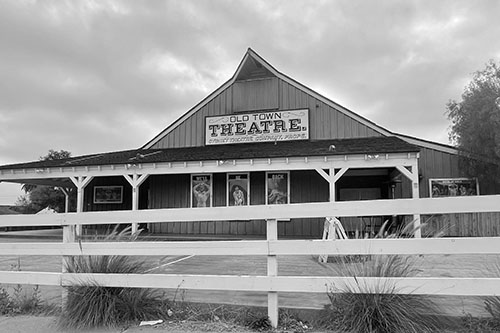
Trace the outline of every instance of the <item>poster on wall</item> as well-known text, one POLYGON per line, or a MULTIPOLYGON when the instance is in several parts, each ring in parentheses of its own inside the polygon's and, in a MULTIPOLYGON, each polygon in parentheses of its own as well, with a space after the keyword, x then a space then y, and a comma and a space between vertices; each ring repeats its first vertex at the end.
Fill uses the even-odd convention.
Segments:
POLYGON ((267 197, 266 202, 270 205, 281 204, 285 204, 289 203, 289 176, 288 172, 268 172, 266 186, 267 197))
POLYGON ((94 186, 94 204, 121 204, 123 200, 123 186, 94 186))
POLYGON ((229 206, 244 206, 249 204, 249 176, 246 172, 242 174, 228 174, 228 181, 227 179, 228 187, 228 202, 229 206))
POLYGON ((479 186, 476 178, 445 178, 441 179, 429 179, 430 187, 430 196, 434 198, 437 197, 469 196, 479 195, 479 186))
POLYGON ((212 180, 211 175, 192 175, 191 184, 192 193, 191 197, 192 207, 211 207, 212 201, 212 180))

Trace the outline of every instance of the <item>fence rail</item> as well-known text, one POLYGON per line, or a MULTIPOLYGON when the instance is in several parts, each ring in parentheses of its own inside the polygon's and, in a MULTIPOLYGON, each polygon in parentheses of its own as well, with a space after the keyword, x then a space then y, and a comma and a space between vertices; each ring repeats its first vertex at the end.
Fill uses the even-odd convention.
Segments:
MULTIPOLYGON (((94 285, 109 287, 150 288, 237 291, 270 292, 295 292, 318 293, 335 292, 334 286, 348 286, 353 290, 358 290, 360 285, 365 286, 364 291, 373 289, 380 284, 381 278, 373 277, 343 277, 335 276, 327 277, 283 276, 245 276, 223 275, 138 274, 60 273, 54 272, 0 272, 1 283, 16 284, 29 284, 59 286, 94 285)), ((397 293, 402 294, 437 295, 472 296, 500 296, 500 278, 445 278, 423 277, 385 277, 384 282, 398 285, 397 293)))
POLYGON ((430 214, 463 213, 480 212, 500 212, 500 196, 494 195, 470 197, 406 199, 350 201, 277 205, 263 205, 228 207, 152 209, 132 211, 107 211, 76 213, 29 215, 3 215, 0 219, 0 227, 15 226, 51 226, 135 223, 214 221, 273 219, 308 218, 332 216, 343 217, 430 214))
POLYGON ((55 243, 0 243, 0 254, 5 255, 47 255, 68 256, 91 255, 126 255, 130 256, 167 255, 259 255, 268 257, 268 276, 190 275, 162 274, 93 274, 57 272, 0 272, 0 283, 48 285, 66 286, 84 284, 121 287, 161 288, 208 290, 226 290, 259 291, 268 293, 268 313, 273 325, 277 326, 278 314, 278 292, 301 292, 324 293, 332 286, 352 286, 354 291, 359 284, 373 285, 384 281, 398 283, 398 292, 432 295, 500 296, 500 278, 435 278, 431 277, 387 278, 292 276, 278 276, 277 255, 353 255, 400 254, 404 255, 425 254, 500 254, 500 237, 481 238, 401 239, 338 240, 334 241, 314 240, 277 240, 277 219, 312 217, 435 214, 480 212, 500 212, 500 196, 482 196, 480 197, 425 199, 408 199, 298 204, 269 206, 228 207, 101 212, 75 213, 48 215, 18 216, 0 216, 0 226, 63 225, 67 233, 71 225, 150 222, 207 221, 267 219, 267 240, 261 241, 144 242, 77 242, 55 243))
POLYGON ((500 237, 481 238, 476 237, 472 238, 461 238, 385 239, 353 239, 330 241, 332 240, 296 240, 258 241, 221 241, 143 242, 90 242, 68 243, 0 243, 0 255, 31 255, 54 256, 106 255, 145 256, 187 255, 208 256, 218 256, 275 255, 317 255, 321 254, 336 255, 377 255, 462 254, 500 254, 500 237))

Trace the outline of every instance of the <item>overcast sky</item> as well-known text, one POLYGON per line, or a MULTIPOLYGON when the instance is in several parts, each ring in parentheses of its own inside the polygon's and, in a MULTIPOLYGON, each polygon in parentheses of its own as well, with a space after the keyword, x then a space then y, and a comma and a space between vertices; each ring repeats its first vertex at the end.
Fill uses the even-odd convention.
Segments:
MULTIPOLYGON (((71 151, 74 156, 85 154, 138 148, 232 76, 249 46, 280 71, 349 109, 392 131, 448 144, 449 121, 445 113, 447 100, 459 98, 474 71, 483 69, 489 59, 500 60, 500 0, 403 1, 290 1, 221 1, 38 1, 0 0, 0 165, 36 160, 50 149, 71 151)), ((0 204, 13 204, 19 194, 19 185, 0 184, 0 204)))

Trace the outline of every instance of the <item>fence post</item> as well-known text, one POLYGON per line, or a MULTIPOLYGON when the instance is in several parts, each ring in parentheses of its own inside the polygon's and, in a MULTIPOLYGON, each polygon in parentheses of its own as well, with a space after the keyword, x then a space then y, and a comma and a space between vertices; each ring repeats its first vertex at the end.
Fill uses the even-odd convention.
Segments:
MULTIPOLYGON (((76 240, 76 226, 74 225, 64 225, 63 228, 63 243, 74 243, 76 240)), ((62 309, 64 310, 66 306, 68 298, 68 294, 67 291, 62 284, 62 280, 61 282, 62 292, 62 309)), ((62 273, 64 273, 68 272, 68 261, 71 256, 63 256, 62 259, 62 273)))
MULTIPOLYGON (((270 321, 273 328, 276 328, 278 324, 278 314, 279 310, 278 303, 278 293, 273 291, 268 291, 268 316, 270 321)), ((278 224, 277 219, 267 219, 266 222, 267 228, 266 233, 267 237, 267 241, 273 241, 278 239, 278 224)), ((278 263, 276 255, 267 255, 267 276, 278 276, 278 263)))

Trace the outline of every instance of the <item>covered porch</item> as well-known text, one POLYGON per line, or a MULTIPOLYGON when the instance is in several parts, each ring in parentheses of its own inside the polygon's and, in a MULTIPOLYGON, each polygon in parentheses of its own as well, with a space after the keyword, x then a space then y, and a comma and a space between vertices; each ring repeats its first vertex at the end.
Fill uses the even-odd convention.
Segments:
MULTIPOLYGON (((373 199, 419 198, 418 148, 394 137, 378 137, 373 138, 264 143, 248 145, 215 146, 169 149, 135 150, 76 157, 63 160, 34 162, 0 167, 0 181, 55 186, 59 187, 68 195, 70 188, 77 193, 76 213, 96 211, 182 208, 198 209, 194 193, 195 182, 204 179, 209 187, 208 200, 203 207, 233 207, 230 184, 240 183, 246 193, 245 205, 264 205, 343 201, 373 199), (271 198, 273 187, 272 183, 276 177, 281 179, 282 199, 277 201, 271 198)), ((265 220, 249 220, 244 216, 235 221, 203 221, 184 223, 152 223, 140 226, 153 233, 188 235, 204 234, 225 235, 266 236, 266 224, 265 220)), ((318 238, 322 235, 324 218, 279 220, 278 233, 279 237, 298 238, 318 238)), ((366 218, 348 217, 341 219, 348 233, 361 232, 375 232, 384 218, 366 218)), ((133 224, 134 231, 139 227, 140 221, 133 224)))

